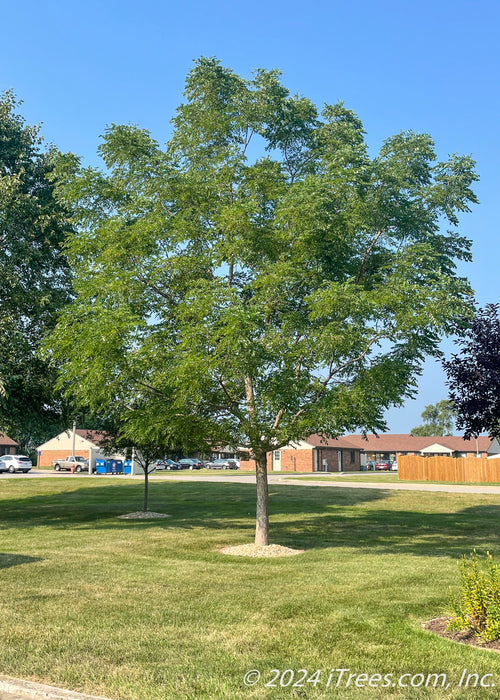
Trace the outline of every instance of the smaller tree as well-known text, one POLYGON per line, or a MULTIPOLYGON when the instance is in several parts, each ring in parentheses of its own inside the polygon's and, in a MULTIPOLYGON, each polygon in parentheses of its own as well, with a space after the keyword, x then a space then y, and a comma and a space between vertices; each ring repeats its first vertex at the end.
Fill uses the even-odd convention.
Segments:
POLYGON ((451 435, 453 430, 456 414, 454 407, 451 401, 445 399, 434 404, 427 405, 421 414, 422 419, 424 423, 411 429, 411 434, 417 436, 438 436, 451 435))
POLYGON ((149 477, 155 470, 156 460, 178 453, 189 453, 200 449, 205 452, 208 447, 195 432, 187 433, 185 439, 180 442, 176 442, 176 436, 181 432, 175 427, 171 431, 159 422, 151 421, 138 403, 135 407, 125 406, 125 413, 116 406, 114 413, 108 415, 105 419, 101 418, 101 424, 106 437, 101 446, 106 453, 110 454, 118 452, 126 455, 130 458, 134 450, 134 462, 140 466, 144 475, 144 485, 143 512, 149 512, 149 477))
POLYGON ((149 506, 149 475, 155 471, 156 460, 161 458, 164 454, 162 449, 160 446, 153 444, 145 444, 141 445, 134 445, 134 461, 138 463, 142 470, 144 475, 144 487, 143 512, 148 512, 149 506))
POLYGON ((149 508, 149 475, 155 471, 155 461, 163 456, 162 448, 152 443, 144 442, 140 445, 120 433, 112 434, 108 433, 104 442, 101 446, 106 454, 119 453, 127 455, 128 458, 132 457, 135 463, 139 465, 143 472, 144 476, 144 494, 142 512, 147 513, 149 508))
POLYGON ((459 353, 452 355, 450 360, 443 361, 443 366, 446 373, 450 399, 455 409, 457 416, 456 422, 459 429, 464 431, 464 438, 476 437, 485 431, 492 437, 500 437, 500 320, 498 316, 499 304, 488 304, 484 310, 480 309, 469 325, 464 336, 456 342, 461 348, 459 353))

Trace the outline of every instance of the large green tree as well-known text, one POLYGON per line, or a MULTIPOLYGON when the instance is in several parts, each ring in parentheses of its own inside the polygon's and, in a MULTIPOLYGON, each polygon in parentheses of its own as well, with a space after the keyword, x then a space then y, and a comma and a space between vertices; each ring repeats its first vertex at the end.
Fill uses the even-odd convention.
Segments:
POLYGON ((60 195, 77 211, 78 231, 68 239, 67 252, 74 268, 77 299, 65 312, 51 341, 53 354, 62 364, 62 381, 70 382, 76 395, 99 411, 111 404, 121 407, 127 433, 163 430, 165 440, 246 446, 256 458, 257 506, 256 543, 267 544, 269 528, 266 453, 315 432, 334 437, 353 430, 384 430, 384 411, 413 392, 423 357, 436 353, 441 336, 449 332, 455 320, 469 313, 470 287, 455 271, 456 260, 470 260, 469 241, 457 234, 458 214, 476 200, 470 186, 476 178, 471 158, 457 155, 438 163, 430 136, 406 131, 388 139, 374 158, 369 155, 360 119, 340 103, 319 111, 306 97, 290 95, 276 71, 258 70, 250 81, 240 77, 214 59, 201 58, 187 77, 185 99, 173 121, 173 136, 164 150, 144 130, 131 126, 110 126, 99 149, 107 169, 80 168, 77 158, 64 158, 59 168, 67 183, 60 195), (439 230, 445 219, 451 230, 439 230))
POLYGON ((0 400, 0 429, 7 431, 29 450, 47 436, 60 422, 63 404, 54 391, 55 373, 37 354, 42 335, 54 326, 57 312, 69 300, 70 274, 66 258, 62 253, 62 242, 69 229, 67 209, 54 199, 54 185, 51 179, 56 149, 43 149, 39 128, 27 125, 18 111, 19 105, 12 91, 0 95, 0 381, 2 389, 0 400))
POLYGON ((452 402, 446 399, 433 404, 427 405, 421 413, 423 424, 412 428, 411 433, 416 436, 441 436, 452 435, 452 433, 456 418, 456 412, 452 402))

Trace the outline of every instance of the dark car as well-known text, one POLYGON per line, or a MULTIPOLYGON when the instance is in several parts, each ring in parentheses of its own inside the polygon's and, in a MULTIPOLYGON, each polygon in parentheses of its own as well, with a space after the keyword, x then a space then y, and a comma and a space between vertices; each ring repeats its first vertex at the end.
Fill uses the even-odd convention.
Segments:
POLYGON ((237 460, 220 458, 221 459, 216 459, 210 462, 206 463, 206 468, 209 469, 239 469, 238 463, 235 461, 237 460))
POLYGON ((181 470, 182 466, 177 462, 170 459, 163 459, 161 460, 157 460, 156 465, 155 463, 156 470, 181 470))
POLYGON ((5 455, 0 458, 0 472, 6 472, 13 473, 17 471, 27 473, 32 469, 32 463, 28 456, 21 455, 5 455))
POLYGON ((194 458, 182 458, 178 462, 182 469, 200 469, 204 468, 204 464, 201 460, 194 458))

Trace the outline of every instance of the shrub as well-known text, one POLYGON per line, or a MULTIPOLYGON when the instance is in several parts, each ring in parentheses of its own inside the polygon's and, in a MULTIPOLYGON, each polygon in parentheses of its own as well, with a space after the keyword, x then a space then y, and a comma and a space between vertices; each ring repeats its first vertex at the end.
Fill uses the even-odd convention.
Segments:
POLYGON ((494 563, 491 555, 487 551, 486 570, 481 569, 476 550, 474 550, 468 559, 465 555, 459 563, 460 571, 460 586, 458 595, 454 595, 450 589, 450 611, 452 615, 448 629, 470 630, 486 642, 500 639, 500 567, 494 563))

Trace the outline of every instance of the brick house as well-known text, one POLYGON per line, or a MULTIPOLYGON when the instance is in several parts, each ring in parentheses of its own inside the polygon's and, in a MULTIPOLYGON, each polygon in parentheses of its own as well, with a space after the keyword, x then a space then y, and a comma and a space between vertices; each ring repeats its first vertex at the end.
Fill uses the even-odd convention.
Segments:
POLYGON ((18 446, 18 443, 10 438, 6 435, 0 432, 0 456, 12 454, 16 454, 16 450, 18 446))
POLYGON ((423 456, 440 456, 463 457, 474 456, 487 457, 492 444, 491 438, 484 436, 467 440, 459 436, 434 436, 422 437, 409 434, 381 434, 377 436, 373 435, 347 435, 345 440, 348 440, 364 452, 362 463, 371 460, 375 461, 382 460, 397 460, 398 456, 409 454, 423 456))
MULTIPOLYGON (((306 473, 318 472, 360 471, 362 450, 347 438, 330 439, 317 435, 311 435, 305 440, 296 442, 267 454, 267 470, 279 471, 300 472, 306 473)), ((256 469, 254 460, 245 461, 241 460, 241 469, 256 469)))
MULTIPOLYGON (((50 467, 55 459, 63 459, 67 456, 72 455, 73 445, 73 430, 67 430, 54 437, 37 448, 37 467, 50 467)), ((74 454, 90 460, 91 468, 95 467, 95 458, 107 458, 103 450, 103 445, 105 438, 105 434, 95 431, 89 430, 77 429, 74 436, 75 446, 75 450, 74 454)))
MULTIPOLYGON (((423 456, 442 455, 456 457, 478 456, 485 457, 494 451, 500 452, 500 444, 495 451, 490 438, 482 436, 476 439, 466 440, 459 436, 427 437, 413 436, 409 434, 394 434, 368 435, 351 434, 337 439, 328 439, 318 435, 312 435, 304 440, 296 442, 267 454, 267 471, 316 472, 339 472, 359 471, 368 461, 395 460, 401 455, 412 454, 423 456)), ((256 469, 254 460, 245 461, 242 453, 241 469, 256 469)))

